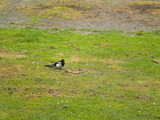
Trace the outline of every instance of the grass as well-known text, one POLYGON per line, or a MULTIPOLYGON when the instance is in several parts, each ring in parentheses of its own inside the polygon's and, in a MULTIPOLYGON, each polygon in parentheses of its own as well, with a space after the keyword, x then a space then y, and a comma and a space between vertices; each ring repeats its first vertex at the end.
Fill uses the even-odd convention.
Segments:
POLYGON ((160 119, 159 112, 160 112, 159 93, 160 64, 153 61, 155 59, 160 60, 160 31, 148 32, 139 32, 135 33, 135 36, 130 36, 119 31, 100 31, 90 30, 90 34, 82 34, 76 33, 76 29, 62 29, 54 28, 47 31, 32 27, 29 27, 24 29, 12 29, 0 28, 0 85, 1 83, 0 90, 0 117, 2 120, 19 119, 29 119, 50 120, 54 119, 59 120, 88 120, 111 119, 119 120, 124 119, 133 120, 152 119, 156 120, 160 119), (44 67, 44 65, 52 63, 63 58, 66 60, 66 65, 62 70, 58 70, 44 67), (79 74, 75 74, 74 71, 79 71, 79 74))

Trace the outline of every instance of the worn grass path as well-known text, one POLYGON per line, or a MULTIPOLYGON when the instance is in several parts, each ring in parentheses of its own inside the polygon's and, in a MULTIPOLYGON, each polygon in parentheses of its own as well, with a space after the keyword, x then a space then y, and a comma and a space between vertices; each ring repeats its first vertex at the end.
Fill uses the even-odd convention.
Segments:
POLYGON ((95 31, 82 29, 77 31, 76 29, 68 29, 62 30, 57 28, 48 30, 48 31, 30 27, 23 29, 11 29, 1 28, 0 31, 0 98, 0 118, 3 120, 13 120, 22 119, 27 120, 31 119, 48 120, 77 120, 98 120, 107 119, 118 120, 122 119, 135 120, 146 119, 150 120, 152 119, 156 120, 160 119, 159 113, 160 111, 160 105, 159 100, 160 96, 159 92, 160 88, 160 62, 160 31, 156 31, 147 33, 143 32, 131 33, 124 33, 116 31, 95 31), (66 66, 61 70, 47 68, 43 65, 49 64, 62 59, 63 57, 66 61, 66 66), (78 34, 81 32, 87 32, 91 34, 78 34))

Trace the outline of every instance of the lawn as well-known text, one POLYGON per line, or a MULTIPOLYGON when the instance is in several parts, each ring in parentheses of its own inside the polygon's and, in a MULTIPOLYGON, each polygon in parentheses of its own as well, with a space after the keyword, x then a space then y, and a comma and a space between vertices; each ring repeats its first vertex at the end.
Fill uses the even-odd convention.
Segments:
POLYGON ((44 30, 32 27, 28 27, 23 29, 13 28, 15 29, 0 28, 0 99, 0 116, 1 120, 53 120, 125 120, 160 120, 160 103, 159 101, 160 95, 160 31, 146 32, 141 31, 132 33, 132 32, 125 33, 120 31, 105 31, 81 29, 61 29, 55 28, 44 30), (66 65, 60 70, 45 67, 44 65, 53 63, 64 58, 66 61, 66 65))

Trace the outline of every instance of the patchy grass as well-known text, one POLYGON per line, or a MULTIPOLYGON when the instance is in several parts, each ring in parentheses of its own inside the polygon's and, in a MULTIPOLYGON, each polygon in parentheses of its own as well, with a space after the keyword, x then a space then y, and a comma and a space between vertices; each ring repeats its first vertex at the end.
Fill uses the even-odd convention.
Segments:
POLYGON ((149 25, 147 26, 159 26, 160 16, 160 6, 159 1, 125 1, 127 2, 123 2, 123 4, 118 4, 114 6, 110 9, 108 9, 112 12, 118 13, 124 15, 124 13, 127 17, 128 21, 138 21, 136 22, 141 21, 145 26, 149 25))
POLYGON ((160 31, 148 32, 135 33, 133 37, 117 31, 98 31, 90 30, 90 34, 82 34, 76 33, 76 29, 64 29, 53 28, 48 31, 30 27, 23 29, 9 29, 1 28, 0 31, 0 83, 0 98, 0 116, 1 120, 16 119, 68 119, 72 120, 79 119, 88 119, 92 120, 103 119, 133 119, 137 120, 142 119, 153 119, 157 120, 160 118, 159 113, 160 84, 159 80, 160 76, 160 63, 153 60, 159 60, 160 56, 160 31), (66 66, 61 70, 57 70, 53 68, 47 68, 43 65, 52 63, 63 58, 66 60, 66 66))
POLYGON ((129 8, 130 6, 131 10, 136 11, 140 14, 147 14, 145 13, 149 14, 156 15, 160 16, 160 3, 159 2, 149 1, 139 1, 135 2, 130 2, 129 4, 129 8))
POLYGON ((38 3, 28 5, 22 5, 18 7, 19 10, 24 13, 30 16, 37 18, 41 18, 58 19, 82 19, 88 16, 93 16, 96 11, 97 11, 97 7, 94 5, 90 5, 86 3, 83 1, 77 1, 79 2, 72 0, 53 0, 49 0, 48 2, 38 3))
POLYGON ((134 1, 130 2, 124 2, 123 5, 117 5, 112 8, 114 9, 112 10, 121 12, 124 11, 122 12, 126 11, 127 13, 134 14, 139 14, 143 15, 142 14, 147 16, 148 15, 152 15, 157 17, 157 15, 160 16, 160 6, 159 1, 134 1))
POLYGON ((7 5, 9 3, 5 0, 0 0, 0 10, 4 9, 7 5))

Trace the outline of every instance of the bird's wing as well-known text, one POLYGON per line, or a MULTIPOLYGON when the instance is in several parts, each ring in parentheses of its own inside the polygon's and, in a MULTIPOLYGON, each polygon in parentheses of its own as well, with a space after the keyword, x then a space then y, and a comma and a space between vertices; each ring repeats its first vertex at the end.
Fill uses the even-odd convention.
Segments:
POLYGON ((56 67, 62 67, 62 62, 57 62, 56 67))
POLYGON ((55 66, 59 63, 57 62, 52 65, 55 66))

